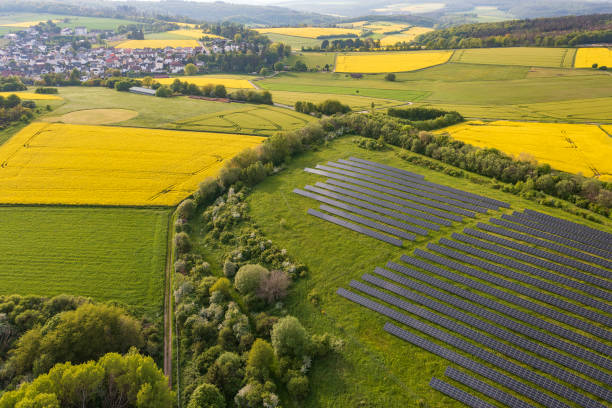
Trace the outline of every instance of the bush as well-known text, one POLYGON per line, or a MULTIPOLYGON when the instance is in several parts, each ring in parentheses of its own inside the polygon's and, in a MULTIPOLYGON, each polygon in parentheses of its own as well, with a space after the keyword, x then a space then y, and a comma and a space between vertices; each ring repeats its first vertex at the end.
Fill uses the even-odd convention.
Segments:
POLYGON ((253 264, 248 264, 241 267, 238 271, 235 277, 234 284, 235 288, 243 295, 252 294, 258 289, 262 280, 268 275, 269 271, 265 268, 259 265, 253 264))
POLYGON ((262 339, 256 339, 248 354, 246 370, 249 377, 260 381, 264 381, 270 378, 273 374, 275 370, 275 355, 272 346, 266 341, 262 339))
POLYGON ((216 291, 218 291, 222 293, 227 296, 231 295, 230 294, 231 282, 226 278, 219 278, 215 283, 215 284, 210 287, 209 292, 211 294, 216 291))
POLYGON ((390 81, 392 82, 396 80, 396 75, 394 73, 390 73, 386 74, 385 77, 384 77, 386 81, 390 81))
POLYGON ((206 383, 202 383, 193 392, 186 408, 225 408, 226 404, 225 399, 216 386, 206 383))
POLYGON ((284 298, 287 294, 287 290, 290 285, 291 281, 290 277, 284 272, 280 270, 273 270, 262 278, 256 291, 257 297, 264 300, 269 303, 271 303, 284 298))
POLYGON ((231 278, 235 275, 238 268, 236 264, 230 260, 226 260, 223 266, 223 270, 224 274, 227 278, 231 278))
POLYGON ((169 97, 173 95, 173 94, 172 90, 168 87, 164 85, 161 85, 156 91, 155 96, 158 97, 169 97))
POLYGON ((300 358, 305 355, 309 344, 309 339, 306 331, 297 318, 291 316, 287 316, 282 318, 273 326, 271 336, 272 344, 277 356, 288 356, 300 358))
POLYGON ((216 385, 218 389, 222 392, 226 400, 231 400, 238 391, 242 382, 243 372, 241 359, 238 355, 232 352, 225 352, 220 355, 212 366, 208 370, 206 376, 206 380, 212 384, 216 385))
POLYGON ((308 393, 309 383, 307 376, 300 375, 298 376, 294 376, 288 381, 287 385, 287 389, 292 396, 297 400, 301 400, 306 397, 308 393))
POLYGON ((40 94, 58 94, 58 90, 57 88, 49 87, 38 87, 37 89, 36 87, 35 93, 40 94))
POLYGON ((188 234, 184 232, 180 232, 175 235, 174 239, 174 243, 175 247, 180 254, 186 253, 190 251, 192 247, 190 239, 188 234))
POLYGON ((182 218, 188 219, 192 216, 196 206, 194 200, 190 199, 184 199, 180 204, 177 209, 177 211, 178 215, 182 218))

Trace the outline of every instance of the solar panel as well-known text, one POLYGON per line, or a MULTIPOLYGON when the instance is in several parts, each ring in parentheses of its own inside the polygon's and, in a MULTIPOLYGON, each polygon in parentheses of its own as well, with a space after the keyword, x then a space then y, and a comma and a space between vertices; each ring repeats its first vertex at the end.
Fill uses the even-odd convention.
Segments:
POLYGON ((449 366, 445 372, 446 376, 475 390, 507 406, 514 408, 535 408, 534 406, 504 391, 461 371, 449 366))
MULTIPOLYGON (((530 288, 466 266, 457 262, 444 258, 439 258, 434 261, 441 264, 458 270, 514 292, 519 293, 532 298, 565 310, 572 311, 578 309, 584 309, 555 297, 530 288)), ((519 305, 529 305, 531 310, 537 311, 542 314, 547 313, 551 317, 584 331, 607 340, 612 340, 612 334, 606 330, 587 322, 583 319, 577 318, 523 299, 521 299, 519 305)), ((430 243, 427 248, 441 254, 466 262, 473 262, 479 266, 488 264, 475 258, 469 257, 455 251, 430 243)), ((485 268, 497 271, 501 269, 489 264, 485 268)), ((431 253, 423 256, 433 260, 431 253)), ((584 316, 588 314, 588 310, 584 310, 584 316)))
POLYGON ((576 247, 576 242, 595 249, 607 259, 612 259, 612 254, 608 251, 608 247, 601 245, 598 241, 583 237, 577 232, 572 233, 553 228, 549 228, 543 224, 536 222, 534 222, 518 213, 512 214, 514 215, 503 214, 502 218, 512 222, 518 223, 526 226, 530 228, 542 231, 558 236, 566 238, 570 242, 574 243, 569 245, 576 247))
POLYGON ((552 408, 565 408, 570 406, 550 396, 512 378, 498 371, 476 362, 453 351, 400 328, 394 324, 386 323, 384 327, 385 331, 414 345, 450 361, 460 366, 477 373, 522 395, 547 407, 552 408))
MULTIPOLYGON (((475 194, 465 191, 456 189, 448 186, 435 183, 429 182, 423 180, 419 181, 425 185, 444 190, 469 197, 475 199, 479 201, 493 205, 497 207, 502 207, 509 208, 510 206, 508 203, 475 194)), ((356 162, 368 164, 373 166, 387 169, 401 173, 414 174, 401 169, 388 166, 375 162, 357 158, 354 157, 350 157, 349 160, 356 162)), ((423 176, 418 175, 419 177, 424 178, 423 176)))
MULTIPOLYGON (((460 207, 474 211, 483 213, 487 213, 487 208, 492 209, 498 209, 498 207, 479 202, 477 204, 473 204, 466 202, 439 195, 440 194, 430 193, 426 192, 425 190, 404 186, 403 191, 409 192, 414 195, 417 195, 430 198, 434 200, 441 201, 455 206, 460 207)), ((381 188, 378 184, 372 183, 367 183, 369 188, 376 189, 374 186, 381 188)), ((395 194, 396 190, 391 190, 395 192, 390 194, 395 194)), ((338 160, 341 162, 343 160, 338 160)))
POLYGON ((607 300, 612 300, 612 293, 608 291, 612 289, 612 282, 604 280, 560 264, 539 258, 541 257, 558 261, 563 259, 563 257, 554 255, 542 250, 529 247, 523 244, 508 240, 469 228, 465 228, 464 233, 470 235, 470 238, 458 234, 456 238, 461 240, 512 258, 554 271, 565 276, 552 275, 553 280, 571 287, 582 290, 607 300), (599 288, 594 288, 589 285, 584 286, 584 284, 575 280, 566 278, 567 276, 586 282, 592 283, 600 287, 610 289, 606 291, 599 288), (472 237, 476 237, 489 242, 473 240, 472 237), (536 254, 540 257, 533 256, 528 254, 536 254), (514 249, 505 248, 509 247, 514 249))
POLYGON ((463 403, 469 407, 474 408, 496 408, 495 406, 473 395, 451 385, 445 382, 434 377, 431 380, 429 385, 433 388, 454 399, 458 401, 463 403))
POLYGON ((324 204, 320 206, 321 211, 322 210, 333 214, 359 223, 397 237, 412 241, 416 239, 414 235, 398 229, 387 226, 387 225, 372 221, 368 219, 354 215, 342 210, 324 204))
MULTIPOLYGON (((568 383, 581 388, 601 398, 612 401, 612 394, 605 389, 593 383, 554 365, 481 333, 470 328, 472 326, 500 337, 504 336, 509 332, 452 308, 373 276, 366 274, 363 279, 382 288, 426 306, 433 310, 437 311, 467 324, 463 325, 422 308, 406 302, 398 298, 354 280, 349 283, 351 287, 414 314, 483 345, 568 383)), ((500 358, 499 366, 503 368, 503 364, 515 364, 500 358)), ((474 353, 474 349, 471 345, 466 351, 474 353)), ((516 335, 515 341, 522 338, 516 335)))
MULTIPOLYGON (((408 332, 387 322, 384 327, 385 331, 395 335, 415 345, 466 368, 522 394, 537 402, 551 408, 570 407, 561 401, 501 373, 476 362, 453 351, 408 332)), ((407 325, 433 337, 438 338, 448 344, 458 341, 464 343, 461 339, 441 331, 369 299, 341 288, 335 293, 358 304, 407 325)))
MULTIPOLYGON (((550 260, 556 263, 570 267, 575 268, 571 273, 565 274, 601 287, 608 287, 610 282, 590 274, 608 277, 612 277, 611 273, 601 268, 581 262, 571 258, 513 241, 483 232, 468 228, 464 232, 516 250, 550 260), (591 273, 586 275, 578 270, 591 273)), ((554 251, 565 253, 570 256, 575 256, 582 253, 553 243, 497 227, 482 223, 478 223, 477 227, 485 231, 491 232, 518 240, 545 247, 554 251)), ((557 271, 561 272, 562 268, 557 271)))
MULTIPOLYGON (((402 255, 401 260, 408 263, 444 277, 455 282, 465 285, 528 310, 535 311, 554 320, 559 320, 557 314, 553 310, 526 300, 506 291, 500 290, 488 285, 438 267, 418 259, 402 255)), ((522 320, 537 327, 541 327, 549 331, 586 347, 597 351, 607 356, 612 354, 612 348, 592 338, 580 334, 573 330, 568 330, 562 327, 532 315, 525 313, 513 308, 506 308, 499 311, 522 320)), ((438 263, 444 265, 445 259, 422 250, 417 249, 413 252, 417 255, 438 263)), ((607 359, 598 364, 605 367, 609 364, 607 359)), ((585 354, 591 358, 595 358, 588 353, 585 354)))
POLYGON ((589 245, 596 246, 609 252, 612 247, 612 239, 607 236, 605 232, 600 231, 576 224, 568 222, 552 217, 548 218, 543 214, 533 211, 531 212, 528 211, 521 213, 516 212, 512 215, 543 225, 545 230, 561 234, 569 234, 571 239, 577 240, 589 245))
MULTIPOLYGON (((559 275, 521 263, 515 260, 503 257, 493 253, 482 251, 480 247, 488 250, 506 254, 507 250, 495 245, 491 244, 457 233, 453 233, 452 238, 468 243, 479 248, 474 247, 455 242, 444 238, 440 240, 440 243, 487 260, 529 273, 560 284, 589 293, 594 296, 605 298, 611 298, 611 293, 559 275)), ((608 313, 612 313, 612 306, 586 295, 569 290, 546 281, 542 280, 526 275, 511 271, 505 275, 512 278, 566 297, 608 313)), ((521 253, 515 253, 520 260, 525 260, 526 255, 521 253)), ((607 321, 603 320, 604 324, 612 325, 612 318, 607 321)), ((605 320, 604 316, 597 317, 605 320)))
MULTIPOLYGON (((432 207, 453 213, 471 217, 475 216, 471 205, 453 201, 443 198, 439 200, 431 195, 426 193, 422 194, 416 193, 408 193, 391 189, 386 187, 376 185, 372 183, 355 180, 351 182, 352 184, 347 183, 333 179, 327 179, 326 183, 363 192, 367 194, 373 190, 394 196, 399 197, 423 204, 432 207), (354 184, 368 188, 360 188, 354 185, 354 184), (473 211, 467 211, 467 207, 471 210, 473 211)), ((486 213, 487 209, 482 209, 483 210, 478 212, 486 213)))
MULTIPOLYGON (((431 229, 436 231, 440 229, 439 225, 404 214, 392 210, 359 200, 358 200, 335 193, 328 190, 310 186, 305 186, 304 189, 314 193, 348 203, 377 212, 415 224, 425 228, 431 229)), ((293 189, 295 191, 300 189, 293 189)))
POLYGON ((324 186, 330 190, 343 193, 348 195, 352 194, 357 197, 355 192, 361 193, 366 195, 382 199, 402 206, 415 209, 429 214, 433 214, 439 217, 455 221, 461 221, 462 217, 461 216, 436 209, 423 205, 401 199, 393 196, 380 193, 374 191, 349 184, 336 182, 332 184, 318 182, 317 186, 324 186), (342 183, 342 187, 338 185, 342 183))
MULTIPOLYGON (((365 175, 369 177, 370 181, 378 184, 387 185, 387 183, 393 183, 396 185, 415 188, 433 193, 441 196, 445 196, 456 200, 484 206, 489 205, 470 198, 446 191, 422 185, 413 181, 409 181, 354 167, 332 162, 328 162, 327 165, 317 165, 316 168, 332 172, 336 172, 342 174, 353 177, 360 175, 365 175)), ((393 185, 389 185, 390 187, 394 187, 393 185)))
MULTIPOLYGON (((572 354, 571 350, 566 346, 577 347, 572 345, 540 331, 512 320, 482 307, 415 281, 396 274, 383 268, 377 267, 373 272, 392 281, 423 293, 433 298, 487 319, 501 326, 500 328, 491 325, 473 321, 471 317, 458 319, 474 326, 532 352, 542 356, 607 384, 612 385, 612 376, 596 368, 544 346, 540 342, 546 343, 572 354), (504 328, 512 330, 539 341, 537 342, 527 340, 504 328)), ((461 289, 432 277, 390 262, 388 266, 416 279, 420 279, 434 286, 446 290, 451 285, 453 292, 457 292, 461 289)), ((366 281, 380 286, 366 274, 361 278, 366 281)), ((480 304, 486 303, 479 299, 481 295, 474 295, 471 299, 480 304)), ((433 310, 443 311, 442 307, 433 310)))
MULTIPOLYGON (((353 192, 348 190, 318 182, 315 185, 316 188, 323 188, 327 190, 341 194, 384 207, 409 214, 420 218, 446 226, 451 226, 452 222, 446 219, 440 218, 431 214, 409 208, 405 206, 394 204, 388 201, 375 198, 362 194, 353 192)), ((310 189, 308 185, 305 189, 310 189)))
POLYGON ((385 235, 346 221, 329 215, 318 211, 313 209, 308 209, 308 214, 322 219, 354 231, 371 237, 384 242, 397 246, 401 247, 403 243, 399 239, 385 235))
POLYGON ((420 235, 427 236, 428 232, 427 230, 398 220, 393 218, 383 216, 375 212, 362 209, 358 207, 354 206, 310 192, 298 189, 294 189, 293 192, 306 197, 349 211, 353 213, 365 216, 379 221, 420 235))
POLYGON ((586 225, 577 223, 567 220, 554 217, 547 214, 528 209, 524 209, 523 213, 529 216, 545 220, 566 226, 570 228, 576 228, 588 234, 594 235, 598 236, 601 240, 606 241, 611 241, 612 245, 612 234, 586 226, 586 225))
POLYGON ((575 248, 588 253, 604 258, 603 261, 608 262, 606 253, 590 246, 555 235, 519 224, 507 221, 508 220, 502 220, 491 218, 490 220, 493 224, 505 227, 513 230, 518 231, 537 237, 542 238, 575 248))

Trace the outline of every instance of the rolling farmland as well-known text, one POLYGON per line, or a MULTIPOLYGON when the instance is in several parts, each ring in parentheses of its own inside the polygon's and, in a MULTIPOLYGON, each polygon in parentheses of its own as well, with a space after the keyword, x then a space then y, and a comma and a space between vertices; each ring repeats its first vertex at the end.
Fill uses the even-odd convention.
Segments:
POLYGON ((0 148, 0 203, 41 204, 80 204, 170 206, 176 204, 191 193, 205 177, 216 174, 225 161, 247 147, 255 146, 263 140, 259 137, 224 134, 188 132, 132 128, 35 123, 22 130, 0 148))
POLYGON ((0 207, 0 250, 3 255, 0 259, 0 295, 14 294, 52 296, 65 293, 91 297, 99 301, 117 301, 138 312, 161 313, 163 301, 163 272, 165 261, 169 212, 165 210, 62 207, 0 207))
POLYGON ((200 44, 196 40, 184 39, 185 40, 177 39, 169 39, 165 40, 131 40, 125 41, 115 45, 115 48, 138 49, 150 48, 153 49, 161 49, 169 47, 172 48, 177 48, 198 47, 200 44))
POLYGON ((565 48, 521 47, 510 47, 508 48, 481 48, 456 50, 451 60, 452 62, 476 64, 501 65, 515 65, 545 67, 561 67, 572 68, 573 57, 567 54, 573 52, 569 49, 565 48))
POLYGON ((591 68, 593 64, 597 64, 599 66, 607 66, 608 68, 612 67, 612 50, 609 48, 598 47, 600 48, 579 48, 576 54, 575 63, 575 68, 591 68))
POLYGON ((268 33, 279 34, 283 35, 316 39, 321 36, 340 36, 348 34, 351 34, 359 36, 361 34, 361 30, 353 29, 341 28, 309 27, 284 27, 276 28, 269 27, 265 28, 258 28, 255 30, 263 34, 268 33))
POLYGON ((456 125, 437 131, 437 133, 447 132, 454 138, 479 147, 493 147, 515 156, 532 157, 542 163, 549 163, 553 168, 573 173, 581 173, 588 177, 599 176, 604 180, 612 180, 612 162, 608 159, 612 154, 612 139, 596 125, 540 123, 500 121, 488 123, 477 121, 473 121, 456 125))
POLYGON ((432 51, 430 52, 416 52, 377 54, 372 53, 340 55, 336 56, 336 64, 335 68, 336 72, 362 73, 401 72, 412 71, 421 69, 436 65, 442 64, 448 61, 452 54, 449 50, 440 52, 432 51))
POLYGON ((349 105, 352 110, 369 110, 373 102, 376 108, 384 108, 403 104, 403 102, 395 100, 378 98, 373 98, 364 96, 352 95, 341 95, 330 93, 315 93, 280 91, 273 91, 272 94, 276 103, 292 106, 298 101, 306 101, 315 103, 319 103, 329 99, 341 100, 345 104, 349 105))
POLYGON ((405 30, 398 34, 393 34, 385 36, 381 39, 381 45, 383 46, 394 45, 398 42, 410 42, 416 38, 417 36, 434 30, 432 28, 424 27, 410 27, 409 29, 405 30))
POLYGON ((241 107, 219 113, 205 114, 181 120, 165 125, 165 127, 181 130, 189 129, 202 131, 231 133, 253 135, 270 136, 278 132, 296 130, 301 128, 314 119, 313 117, 295 112, 286 109, 269 106, 259 106, 247 105, 241 107))

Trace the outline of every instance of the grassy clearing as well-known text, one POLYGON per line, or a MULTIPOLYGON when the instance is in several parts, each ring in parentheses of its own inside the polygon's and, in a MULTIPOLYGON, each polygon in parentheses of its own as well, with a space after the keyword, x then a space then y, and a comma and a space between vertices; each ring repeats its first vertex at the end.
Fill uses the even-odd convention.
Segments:
POLYGON ((102 301, 115 301, 123 303, 138 312, 162 314, 164 270, 169 212, 165 210, 46 207, 0 207, 0 250, 3 255, 0 259, 0 294, 40 295, 51 296, 63 293, 86 296, 102 301))
POLYGON ((330 52, 303 52, 301 53, 294 53, 284 60, 283 62, 288 65, 292 66, 299 60, 303 62, 310 68, 314 68, 323 69, 327 64, 333 71, 333 65, 334 67, 336 53, 330 52))
POLYGON ((450 61, 454 62, 479 64, 500 65, 540 66, 545 67, 564 67, 565 56, 569 49, 563 48, 525 47, 510 47, 506 48, 482 48, 457 50, 450 61))
POLYGON ((60 89, 60 96, 64 99, 60 106, 44 116, 60 116, 67 113, 89 109, 123 109, 137 111, 139 115, 120 124, 126 126, 151 127, 160 127, 164 124, 206 113, 213 113, 232 109, 236 106, 232 104, 191 99, 186 97, 166 98, 159 98, 116 91, 108 88, 66 87, 60 89))
POLYGON ((61 116, 51 117, 46 117, 44 121, 53 122, 58 122, 70 124, 81 124, 94 125, 111 124, 128 120, 137 116, 138 112, 132 110, 118 109, 86 109, 65 114, 61 116))
POLYGON ((370 109, 373 102, 376 108, 385 108, 402 104, 402 102, 395 100, 372 98, 362 96, 329 94, 321 93, 308 93, 300 92, 278 91, 272 91, 274 102, 292 106, 298 101, 307 101, 315 103, 319 103, 328 99, 334 99, 341 100, 342 103, 347 104, 354 110, 363 110, 370 109))
MULTIPOLYGON (((397 261, 399 257, 451 233, 488 219, 491 215, 480 215, 476 218, 434 234, 428 240, 422 239, 401 250, 306 215, 306 209, 318 207, 314 201, 293 194, 291 189, 324 180, 302 170, 323 162, 353 155, 399 167, 422 174, 429 180, 509 202, 514 209, 531 208, 578 222, 585 222, 560 211, 541 207, 531 202, 461 178, 455 178, 410 164, 398 158, 392 151, 375 152, 358 149, 347 136, 331 143, 326 148, 303 155, 290 164, 288 168, 277 176, 271 177, 255 188, 248 200, 250 214, 266 235, 298 260, 309 265, 309 275, 293 286, 287 302, 290 314, 298 316, 308 329, 316 333, 329 332, 345 340, 346 344, 342 353, 315 364, 311 382, 312 392, 300 407, 334 407, 338 406, 389 407, 419 406, 417 401, 422 399, 425 407, 460 407, 459 403, 441 395, 429 387, 428 383, 432 376, 442 376, 448 362, 383 332, 382 327, 388 319, 338 297, 334 292, 340 287, 347 287, 351 279, 355 279, 390 260, 397 261), (308 301, 308 294, 315 290, 322 300, 315 306, 308 301)), ((605 226, 594 226, 600 229, 612 230, 608 219, 605 226)))
POLYGON ((222 132, 253 135, 270 136, 277 132, 282 131, 296 130, 304 126, 315 118, 310 116, 291 111, 287 109, 268 106, 263 106, 243 105, 241 107, 219 113, 208 114, 200 115, 168 124, 165 127, 181 130, 201 130, 222 132))

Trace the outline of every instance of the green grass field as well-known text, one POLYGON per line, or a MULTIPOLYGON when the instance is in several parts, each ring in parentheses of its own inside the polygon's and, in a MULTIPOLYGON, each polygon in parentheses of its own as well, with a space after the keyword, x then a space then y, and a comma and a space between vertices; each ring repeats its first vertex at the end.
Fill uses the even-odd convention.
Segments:
POLYGON ((282 108, 260 105, 237 105, 241 107, 235 108, 236 104, 232 104, 234 109, 216 113, 204 114, 162 125, 164 127, 180 130, 200 130, 204 131, 249 134, 266 136, 270 136, 277 132, 295 130, 301 128, 314 119, 313 117, 282 108))
POLYGON ((574 58, 570 58, 572 64, 568 66, 566 62, 566 55, 569 51, 565 48, 524 47, 509 47, 507 48, 484 48, 457 50, 451 58, 451 62, 494 65, 513 65, 530 66, 553 67, 572 67, 574 58))
POLYGON ((398 75, 395 82, 384 81, 383 75, 366 75, 360 79, 337 73, 286 73, 258 82, 260 86, 267 89, 310 93, 314 92, 353 95, 392 99, 402 101, 424 102, 440 104, 485 105, 509 105, 538 103, 609 97, 612 92, 612 84, 609 73, 593 72, 593 75, 558 75, 527 77, 529 70, 524 67, 500 67, 481 65, 472 65, 457 74, 459 80, 453 82, 452 77, 454 67, 462 64, 445 64, 445 66, 430 68, 414 74, 409 73, 398 75), (493 77, 488 76, 488 71, 493 72, 493 77))
POLYGON ((298 37, 280 34, 272 33, 266 33, 265 35, 273 42, 280 42, 291 46, 293 50, 298 51, 302 49, 302 47, 312 47, 321 45, 322 40, 314 39, 310 38, 298 37))
POLYGON ((273 98, 276 103, 292 106, 298 101, 306 101, 315 103, 319 103, 328 99, 333 99, 340 100, 342 103, 347 104, 354 110, 366 110, 371 108, 371 104, 374 103, 376 108, 382 108, 394 106, 401 104, 403 102, 387 99, 373 98, 362 96, 319 93, 289 92, 290 91, 272 91, 273 98))
POLYGON ((113 30, 121 25, 132 24, 138 24, 137 22, 130 20, 94 17, 76 16, 72 16, 53 14, 25 13, 4 13, 0 15, 0 25, 14 23, 35 21, 62 20, 56 23, 61 27, 68 27, 72 28, 82 26, 92 30, 113 30))
POLYGON ((120 126, 160 127, 165 124, 207 113, 213 113, 235 109, 236 105, 232 104, 191 99, 186 97, 164 98, 159 98, 122 92, 106 88, 66 87, 60 89, 59 96, 65 99, 59 107, 46 115, 51 117, 60 116, 67 113, 87 109, 125 109, 134 110, 140 113, 135 118, 119 123, 120 126))
POLYGON ((102 301, 118 301, 138 313, 160 314, 163 302, 164 272, 169 210, 110 208, 55 207, 0 207, 0 286, 0 294, 31 294, 51 296, 63 293, 86 296, 102 301))
POLYGON ((347 136, 331 143, 323 149, 302 155, 294 161, 281 174, 269 178, 255 188, 248 200, 250 215, 266 236, 301 262, 305 262, 310 267, 307 277, 298 281, 292 288, 287 303, 289 314, 295 315, 314 333, 328 332, 345 340, 343 352, 315 363, 311 380, 311 394, 299 407, 444 407, 458 407, 462 405, 430 388, 428 384, 432 376, 442 377, 448 362, 384 332, 382 327, 389 319, 339 297, 334 292, 340 287, 347 288, 351 279, 356 279, 391 260, 396 262, 401 254, 407 254, 453 232, 486 220, 499 212, 481 215, 432 234, 428 239, 423 238, 400 249, 306 215, 307 208, 318 208, 316 201, 293 194, 292 190, 325 179, 305 172, 302 168, 353 155, 424 174, 427 180, 509 202, 515 210, 531 208, 612 232, 610 219, 602 225, 593 224, 560 211, 539 206, 532 202, 461 178, 457 178, 409 164, 396 156, 393 151, 373 152, 357 148, 347 136), (321 299, 318 305, 309 303, 308 294, 316 291, 321 299))
POLYGON ((283 62, 288 65, 293 66, 299 59, 306 64, 308 68, 317 68, 322 71, 326 64, 329 65, 331 71, 332 71, 335 63, 335 59, 336 53, 330 52, 329 53, 323 52, 302 52, 298 53, 293 53, 287 58, 283 62))

